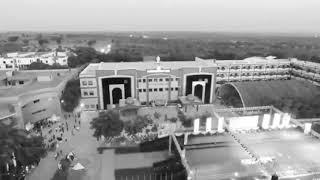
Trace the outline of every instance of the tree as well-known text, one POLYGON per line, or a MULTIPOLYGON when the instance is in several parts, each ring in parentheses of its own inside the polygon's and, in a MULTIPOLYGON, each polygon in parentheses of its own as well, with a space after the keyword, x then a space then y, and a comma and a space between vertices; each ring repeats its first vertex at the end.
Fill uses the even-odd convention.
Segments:
POLYGON ((124 127, 125 131, 132 135, 139 133, 137 132, 142 132, 142 130, 148 126, 150 124, 152 124, 152 119, 150 119, 147 115, 145 116, 138 116, 138 118, 132 121, 127 121, 124 123, 124 127))
POLYGON ((9 36, 8 39, 9 42, 16 42, 19 38, 19 36, 9 36))
POLYGON ((51 69, 65 69, 69 67, 63 66, 59 65, 61 64, 55 63, 51 65, 40 62, 34 62, 30 64, 28 68, 28 70, 36 70, 51 69))
POLYGON ((94 46, 92 45, 96 44, 96 40, 89 40, 87 43, 89 47, 94 46))
POLYGON ((68 81, 63 92, 62 97, 61 95, 61 100, 63 100, 61 105, 63 110, 67 112, 73 112, 73 111, 79 104, 80 99, 81 95, 80 86, 80 80, 78 79, 72 79, 68 81))
POLYGON ((46 44, 47 44, 50 42, 46 39, 39 39, 38 42, 38 44, 42 47, 46 44))
POLYGON ((24 39, 22 40, 25 45, 28 45, 29 44, 29 40, 28 39, 24 39))
MULTIPOLYGON (((0 174, 9 173, 9 176, 21 176, 22 173, 26 166, 37 164, 40 160, 46 153, 44 142, 42 137, 29 135, 27 131, 23 129, 19 129, 15 128, 16 124, 16 120, 13 119, 11 122, 7 123, 0 121, 0 174), (10 168, 8 173, 3 167, 8 166, 6 165, 8 164, 10 168), (16 166, 14 164, 13 159, 13 155, 15 156, 16 166), (1 172, 2 169, 5 172, 1 172)), ((7 179, 11 179, 10 177, 7 179)))
POLYGON ((123 129, 124 125, 123 121, 120 120, 120 116, 118 112, 113 110, 110 110, 106 112, 100 112, 98 117, 94 118, 90 123, 91 125, 91 129, 94 129, 94 133, 93 136, 97 138, 99 138, 103 135, 105 137, 112 137, 120 135, 120 134, 123 129))

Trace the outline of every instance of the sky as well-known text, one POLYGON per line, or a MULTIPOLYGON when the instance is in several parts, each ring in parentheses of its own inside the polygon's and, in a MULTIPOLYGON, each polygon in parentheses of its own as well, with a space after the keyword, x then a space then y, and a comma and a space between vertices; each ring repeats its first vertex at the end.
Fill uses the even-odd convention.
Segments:
POLYGON ((293 33, 316 33, 320 32, 320 0, 0 0, 0 31, 110 31, 206 31, 219 32, 223 31, 234 32, 270 32, 293 33))

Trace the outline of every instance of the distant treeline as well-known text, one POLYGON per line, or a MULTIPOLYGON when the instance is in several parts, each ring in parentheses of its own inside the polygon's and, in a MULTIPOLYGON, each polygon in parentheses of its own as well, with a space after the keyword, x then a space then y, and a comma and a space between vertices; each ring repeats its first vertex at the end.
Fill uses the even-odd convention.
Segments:
POLYGON ((320 62, 320 39, 311 41, 304 39, 285 39, 287 41, 271 39, 273 40, 263 39, 251 39, 247 41, 219 41, 186 39, 170 39, 166 40, 162 39, 150 39, 121 37, 115 37, 112 41, 112 48, 110 54, 105 54, 95 51, 95 49, 86 47, 79 47, 75 49, 75 53, 79 56, 69 58, 69 66, 73 67, 90 62, 115 62, 142 61, 143 56, 154 56, 159 55, 162 61, 179 61, 194 60, 195 57, 208 58, 212 58, 222 60, 239 60, 253 56, 275 56, 278 58, 287 58, 294 57, 303 60, 316 62, 320 62))

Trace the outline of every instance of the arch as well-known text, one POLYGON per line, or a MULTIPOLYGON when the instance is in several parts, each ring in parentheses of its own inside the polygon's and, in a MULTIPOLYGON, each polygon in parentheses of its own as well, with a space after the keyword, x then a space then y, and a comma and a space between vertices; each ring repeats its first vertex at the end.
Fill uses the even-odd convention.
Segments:
POLYGON ((115 104, 119 104, 120 99, 124 98, 122 96, 122 90, 121 89, 117 87, 118 88, 114 88, 112 91, 112 103, 115 104))
POLYGON ((194 96, 196 96, 201 100, 202 100, 203 94, 203 86, 201 84, 197 84, 194 88, 194 96))
POLYGON ((219 96, 220 96, 222 92, 227 91, 227 88, 231 88, 235 90, 239 96, 243 107, 246 107, 246 104, 243 98, 241 93, 235 84, 231 83, 225 83, 227 84, 223 84, 219 89, 218 92, 219 96))

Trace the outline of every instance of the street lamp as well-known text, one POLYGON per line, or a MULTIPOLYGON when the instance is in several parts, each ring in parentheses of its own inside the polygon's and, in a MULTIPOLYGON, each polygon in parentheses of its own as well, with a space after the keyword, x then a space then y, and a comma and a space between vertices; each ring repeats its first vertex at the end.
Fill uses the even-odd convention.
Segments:
POLYGON ((64 100, 63 99, 59 102, 64 103, 64 100))
POLYGON ((80 106, 82 108, 85 106, 84 103, 81 103, 80 106))

